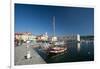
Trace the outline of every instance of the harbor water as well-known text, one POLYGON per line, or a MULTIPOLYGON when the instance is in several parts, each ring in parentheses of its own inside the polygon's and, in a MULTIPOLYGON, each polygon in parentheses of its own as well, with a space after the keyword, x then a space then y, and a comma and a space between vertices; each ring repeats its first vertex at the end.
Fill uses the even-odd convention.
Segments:
POLYGON ((56 63, 69 62, 73 62, 88 61, 93 61, 94 59, 94 42, 92 41, 88 41, 90 42, 86 41, 84 42, 67 42, 66 46, 67 48, 68 49, 64 52, 59 54, 53 55, 48 54, 50 55, 48 55, 43 49, 39 48, 37 48, 35 49, 44 60, 48 63, 56 63))

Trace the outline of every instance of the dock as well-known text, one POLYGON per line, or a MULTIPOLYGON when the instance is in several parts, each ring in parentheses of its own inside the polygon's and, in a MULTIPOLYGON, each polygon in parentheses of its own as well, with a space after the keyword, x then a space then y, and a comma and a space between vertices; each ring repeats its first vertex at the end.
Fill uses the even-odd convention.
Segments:
POLYGON ((32 48, 32 46, 29 47, 30 55, 31 53, 31 58, 27 59, 25 58, 26 54, 26 52, 27 50, 25 45, 19 45, 21 46, 16 46, 15 48, 14 61, 15 65, 26 65, 39 64, 46 64, 46 63, 42 57, 32 48))

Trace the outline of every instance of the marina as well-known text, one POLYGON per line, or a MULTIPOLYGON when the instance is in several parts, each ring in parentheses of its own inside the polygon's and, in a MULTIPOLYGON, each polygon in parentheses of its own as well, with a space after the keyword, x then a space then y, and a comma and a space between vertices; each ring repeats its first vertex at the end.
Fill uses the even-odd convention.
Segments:
POLYGON ((94 9, 92 8, 71 7, 56 6, 42 5, 24 4, 15 4, 15 24, 14 43, 14 61, 15 65, 23 65, 40 64, 59 63, 70 62, 74 62, 89 61, 93 61, 94 59, 94 20, 94 9))
MULTIPOLYGON (((21 45, 23 46, 17 46, 15 49, 15 65, 23 65, 36 64, 40 64, 55 63, 67 62, 71 62, 86 61, 93 61, 94 59, 94 51, 93 42, 89 42, 88 44, 86 43, 80 43, 82 44, 77 43, 73 42, 75 43, 69 43, 65 46, 67 46, 67 50, 66 50, 63 52, 57 54, 53 53, 49 53, 49 55, 47 51, 42 48, 44 47, 38 47, 40 46, 36 47, 32 47, 36 45, 35 43, 35 45, 31 45, 29 51, 30 49, 31 55, 32 58, 30 59, 26 59, 24 58, 26 54, 26 50, 25 46, 26 44, 21 45)), ((37 44, 38 46, 38 43, 37 44)))
POLYGON ((93 61, 94 59, 94 50, 93 43, 87 43, 89 44, 84 43, 80 44, 74 43, 70 43, 68 44, 67 45, 67 50, 66 51, 59 54, 53 55, 52 54, 48 55, 43 52, 42 51, 37 49, 39 54, 42 56, 47 63, 55 63, 68 62, 72 62, 85 61, 93 61))
POLYGON ((94 59, 94 50, 93 39, 94 41, 93 37, 88 36, 82 37, 78 34, 77 35, 73 35, 67 36, 57 37, 55 31, 56 33, 55 26, 55 16, 53 16, 53 36, 51 37, 48 36, 47 31, 45 34, 38 36, 36 36, 36 37, 31 34, 33 33, 27 33, 29 32, 23 33, 18 33, 14 36, 16 36, 15 41, 15 65, 23 65, 34 64, 38 64, 55 63, 68 62, 85 61, 93 61, 94 59), (85 38, 86 37, 88 38, 85 38), (21 57, 18 57, 19 56, 21 57))

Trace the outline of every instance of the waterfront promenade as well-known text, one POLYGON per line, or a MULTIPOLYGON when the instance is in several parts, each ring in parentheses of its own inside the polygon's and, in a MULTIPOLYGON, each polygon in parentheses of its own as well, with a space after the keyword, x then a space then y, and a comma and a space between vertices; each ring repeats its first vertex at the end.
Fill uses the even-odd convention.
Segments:
POLYGON ((16 66, 17 65, 25 65, 38 64, 45 64, 46 63, 42 57, 32 48, 32 46, 29 47, 29 50, 32 58, 28 59, 25 59, 26 53, 26 49, 27 51, 25 44, 24 45, 16 46, 15 49, 15 57, 14 55, 15 61, 14 60, 16 66))

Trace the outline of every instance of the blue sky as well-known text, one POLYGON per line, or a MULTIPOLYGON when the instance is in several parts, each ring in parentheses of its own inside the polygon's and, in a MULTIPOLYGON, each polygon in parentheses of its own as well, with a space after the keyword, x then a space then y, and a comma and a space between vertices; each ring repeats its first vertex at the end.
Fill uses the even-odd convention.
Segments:
POLYGON ((53 33, 53 16, 55 16, 55 25, 56 29, 55 31, 56 35, 65 35, 74 34, 89 35, 93 35, 94 33, 94 10, 93 8, 89 8, 75 7, 67 7, 51 6, 44 6, 40 5, 26 4, 15 4, 15 32, 31 32, 36 35, 43 34, 43 33, 48 32, 49 35, 52 35, 53 33))

